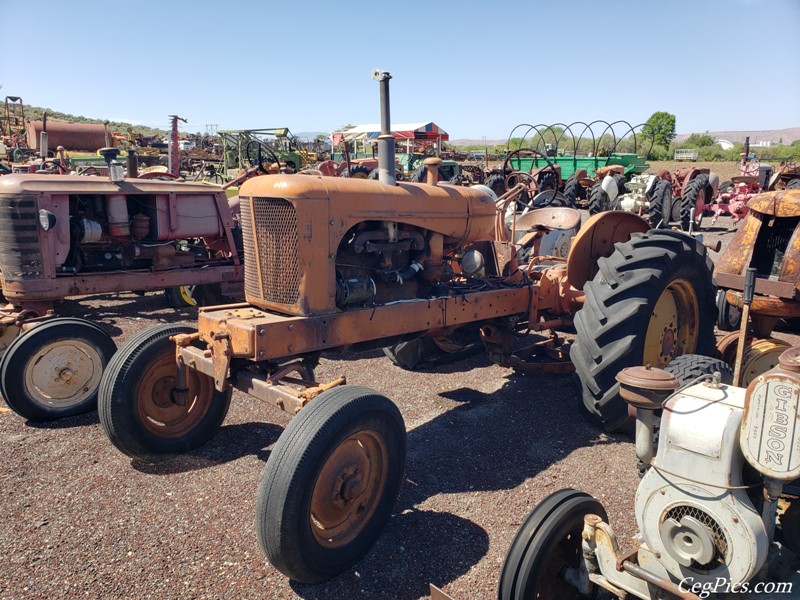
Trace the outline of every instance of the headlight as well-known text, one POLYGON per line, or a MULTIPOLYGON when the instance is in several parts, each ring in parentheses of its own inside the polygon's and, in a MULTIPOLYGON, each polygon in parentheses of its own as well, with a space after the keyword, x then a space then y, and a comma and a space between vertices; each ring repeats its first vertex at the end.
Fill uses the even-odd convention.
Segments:
POLYGON ((44 209, 40 209, 38 214, 39 218, 39 222, 42 228, 47 231, 56 225, 56 216, 51 212, 44 209))

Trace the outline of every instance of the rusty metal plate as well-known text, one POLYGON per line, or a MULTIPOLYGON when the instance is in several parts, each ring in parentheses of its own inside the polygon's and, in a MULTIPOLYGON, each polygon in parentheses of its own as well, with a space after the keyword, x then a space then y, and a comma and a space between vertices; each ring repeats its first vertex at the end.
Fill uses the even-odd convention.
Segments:
POLYGON ((646 233, 650 228, 645 220, 635 214, 621 211, 610 211, 596 214, 588 219, 572 242, 571 248, 567 260, 567 277, 570 285, 575 289, 582 290, 585 284, 594 277, 598 270, 597 261, 600 257, 606 257, 612 255, 615 243, 628 241, 634 232, 646 233))

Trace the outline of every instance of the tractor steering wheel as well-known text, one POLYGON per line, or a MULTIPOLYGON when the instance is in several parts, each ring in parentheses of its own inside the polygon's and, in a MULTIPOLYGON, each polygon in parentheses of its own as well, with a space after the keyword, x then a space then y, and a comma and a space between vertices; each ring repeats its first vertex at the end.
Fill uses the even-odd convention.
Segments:
POLYGON ((257 149, 256 158, 256 162, 252 165, 257 167, 258 170, 264 174, 269 174, 268 168, 264 166, 264 161, 262 157, 262 149, 268 154, 268 158, 273 159, 270 161, 277 164, 279 173, 281 169, 281 163, 276 153, 270 148, 258 140, 250 140, 247 144, 245 150, 245 154, 250 160, 250 151, 251 145, 255 144, 257 149))

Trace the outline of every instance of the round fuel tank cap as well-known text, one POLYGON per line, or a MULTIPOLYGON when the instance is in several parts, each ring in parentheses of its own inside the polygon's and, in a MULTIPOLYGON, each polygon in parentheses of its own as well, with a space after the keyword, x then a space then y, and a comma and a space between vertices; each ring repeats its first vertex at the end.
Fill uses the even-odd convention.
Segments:
POLYGON ((663 402, 678 386, 678 381, 672 374, 665 370, 648 366, 627 367, 618 373, 616 379, 620 384, 620 395, 630 404, 636 408, 640 408, 648 410, 658 410, 663 402))

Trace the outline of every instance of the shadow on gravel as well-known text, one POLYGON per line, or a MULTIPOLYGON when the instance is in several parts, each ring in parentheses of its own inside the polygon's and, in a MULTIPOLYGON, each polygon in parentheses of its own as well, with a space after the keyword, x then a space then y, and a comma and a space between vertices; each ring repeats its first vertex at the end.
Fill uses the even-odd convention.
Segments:
POLYGON ((443 393, 441 396, 462 404, 409 432, 406 476, 411 486, 406 506, 417 504, 434 494, 512 489, 563 458, 578 448, 619 442, 628 438, 601 433, 579 414, 579 401, 569 377, 511 374, 500 390, 487 394, 473 389, 463 388, 443 393), (558 399, 544 403, 538 398, 558 399))
POLYGON ((91 412, 69 417, 59 419, 51 421, 36 422, 27 420, 26 425, 32 428, 39 429, 46 429, 50 430, 65 429, 95 425, 99 424, 99 416, 96 410, 91 412))
POLYGON ((488 535, 485 530, 469 520, 444 512, 406 510, 392 517, 369 554, 351 569, 328 582, 312 586, 291 582, 291 588, 302 598, 324 600, 335 598, 392 598, 400 600, 411 600, 429 595, 429 582, 442 587, 466 573, 487 553, 489 545, 488 535))
POLYGON ((199 449, 186 454, 177 455, 160 463, 150 464, 132 460, 130 465, 139 472, 151 475, 169 475, 200 470, 229 462, 252 454, 265 463, 269 455, 267 447, 273 445, 284 429, 272 423, 258 422, 241 424, 223 426, 214 438, 207 444, 199 449))

